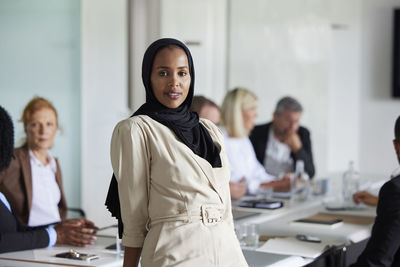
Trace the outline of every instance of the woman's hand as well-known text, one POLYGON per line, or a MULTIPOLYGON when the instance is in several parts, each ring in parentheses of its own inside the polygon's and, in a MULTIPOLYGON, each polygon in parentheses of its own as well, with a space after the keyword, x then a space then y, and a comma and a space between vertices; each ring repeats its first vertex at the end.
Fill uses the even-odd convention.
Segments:
POLYGON ((81 247, 88 245, 94 244, 94 240, 96 239, 95 235, 98 228, 94 224, 94 223, 88 220, 84 219, 67 219, 56 225, 54 227, 57 233, 57 239, 56 244, 64 244, 81 247))
POLYGON ((295 154, 302 148, 302 143, 300 138, 298 134, 294 131, 293 131, 291 132, 290 132, 286 138, 285 137, 284 143, 290 147, 291 151, 295 154))
POLYGON ((238 183, 230 182, 229 183, 231 198, 235 200, 239 199, 245 195, 247 191, 247 187, 245 183, 245 179, 243 177, 238 183))
POLYGON ((358 192, 353 195, 353 201, 358 204, 361 203, 372 206, 377 206, 378 202, 378 197, 377 197, 366 191, 362 191, 358 192))

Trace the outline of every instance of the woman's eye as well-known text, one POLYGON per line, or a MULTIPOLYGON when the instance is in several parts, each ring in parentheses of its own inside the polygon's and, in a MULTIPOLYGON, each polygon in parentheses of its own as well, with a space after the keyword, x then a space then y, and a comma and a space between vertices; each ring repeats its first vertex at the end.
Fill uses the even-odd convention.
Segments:
POLYGON ((159 74, 159 76, 163 76, 161 77, 167 76, 167 72, 165 71, 160 71, 159 74))
POLYGON ((180 74, 178 75, 182 76, 186 76, 187 74, 187 72, 182 71, 178 73, 180 74))

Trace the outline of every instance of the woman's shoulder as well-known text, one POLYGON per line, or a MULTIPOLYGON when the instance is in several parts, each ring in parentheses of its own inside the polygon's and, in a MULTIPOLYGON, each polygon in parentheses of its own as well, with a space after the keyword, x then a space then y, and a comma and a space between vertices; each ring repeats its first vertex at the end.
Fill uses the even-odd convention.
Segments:
POLYGON ((29 159, 29 149, 27 145, 26 144, 22 146, 14 149, 14 155, 16 159, 20 160, 29 159))
POLYGON ((152 135, 152 133, 162 131, 162 127, 160 127, 161 124, 157 122, 148 116, 146 115, 138 115, 120 121, 116 125, 113 132, 113 136, 119 136, 123 135, 128 136, 134 136, 143 138, 147 138, 148 135, 152 135))
POLYGON ((214 124, 214 123, 207 119, 201 118, 200 117, 200 122, 207 130, 211 135, 213 135, 219 139, 223 139, 223 133, 219 127, 214 124))
POLYGON ((140 127, 141 128, 147 125, 149 125, 153 123, 152 121, 153 121, 149 116, 145 115, 139 115, 137 116, 133 116, 129 118, 119 121, 115 127, 117 129, 124 129, 122 128, 131 129, 136 127, 140 127))

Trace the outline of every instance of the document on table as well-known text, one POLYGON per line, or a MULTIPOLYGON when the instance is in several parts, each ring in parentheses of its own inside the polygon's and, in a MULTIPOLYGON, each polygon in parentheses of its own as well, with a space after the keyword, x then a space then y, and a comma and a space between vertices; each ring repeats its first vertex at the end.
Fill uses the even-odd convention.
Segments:
POLYGON ((290 223, 292 225, 297 225, 315 227, 331 228, 332 229, 340 226, 343 225, 343 219, 339 218, 337 215, 333 214, 318 213, 308 217, 295 220, 290 223))
POLYGON ((329 243, 323 241, 320 243, 305 242, 299 240, 294 237, 285 237, 281 238, 274 238, 270 239, 256 251, 278 254, 287 255, 292 255, 305 257, 310 258, 315 258, 322 254, 329 247, 329 243))

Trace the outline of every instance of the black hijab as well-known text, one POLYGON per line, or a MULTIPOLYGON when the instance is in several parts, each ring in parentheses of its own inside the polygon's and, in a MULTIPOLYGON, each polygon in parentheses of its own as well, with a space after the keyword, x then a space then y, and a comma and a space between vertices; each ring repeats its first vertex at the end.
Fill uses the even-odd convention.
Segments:
POLYGON ((14 135, 14 131, 13 124, 11 118, 5 109, 1 106, 0 107, 0 172, 6 169, 9 165, 11 161, 13 155, 14 135))
MULTIPOLYGON (((221 161, 218 150, 206 128, 200 123, 197 113, 189 112, 190 107, 194 93, 194 86, 195 76, 193 62, 190 52, 186 46, 181 42, 175 39, 165 38, 153 42, 147 49, 144 56, 142 66, 142 78, 146 93, 146 103, 141 106, 132 116, 142 115, 146 115, 169 128, 175 133, 177 137, 197 155, 208 161, 213 168, 221 167, 221 161), (191 82, 188 94, 183 103, 177 108, 168 108, 161 104, 156 98, 152 90, 150 78, 154 59, 157 53, 162 49, 171 46, 176 46, 182 49, 186 53, 191 77, 191 82)), ((120 238, 122 235, 123 227, 121 217, 117 182, 113 174, 106 201, 106 205, 112 215, 118 219, 119 232, 120 238)))

